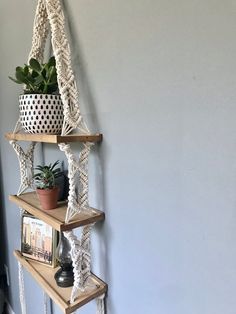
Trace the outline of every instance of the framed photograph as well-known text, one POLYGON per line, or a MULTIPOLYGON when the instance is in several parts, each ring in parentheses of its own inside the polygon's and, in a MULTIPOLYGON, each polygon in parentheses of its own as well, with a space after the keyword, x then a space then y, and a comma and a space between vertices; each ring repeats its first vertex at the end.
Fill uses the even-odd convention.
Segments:
POLYGON ((37 218, 29 214, 24 213, 22 217, 22 226, 21 249, 21 253, 26 257, 45 264, 52 267, 56 267, 56 259, 55 254, 58 236, 58 232, 49 225, 37 218))

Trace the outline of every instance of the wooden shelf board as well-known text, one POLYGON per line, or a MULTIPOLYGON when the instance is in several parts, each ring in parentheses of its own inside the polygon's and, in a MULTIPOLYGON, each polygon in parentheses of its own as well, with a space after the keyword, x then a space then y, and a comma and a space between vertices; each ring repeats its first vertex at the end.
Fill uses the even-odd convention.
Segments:
POLYGON ((65 231, 69 230, 92 223, 99 221, 104 220, 105 216, 104 212, 93 208, 89 211, 84 211, 80 213, 75 215, 69 223, 65 223, 65 218, 67 207, 67 202, 59 202, 57 209, 47 210, 42 209, 38 198, 36 192, 29 192, 18 196, 14 195, 9 196, 10 201, 14 202, 21 208, 25 209, 26 211, 50 225, 55 229, 59 231, 65 231))
POLYGON ((57 144, 57 143, 78 142, 98 142, 102 141, 102 134, 75 134, 64 136, 59 135, 43 134, 39 134, 19 133, 6 133, 5 136, 8 140, 23 141, 42 142, 49 143, 53 143, 57 144))
POLYGON ((59 305, 64 314, 73 313, 77 309, 97 297, 107 292, 107 285, 99 278, 92 274, 89 280, 89 284, 85 289, 85 291, 81 292, 75 302, 71 304, 69 303, 72 287, 64 288, 58 287, 54 278, 54 275, 58 269, 58 267, 54 269, 32 260, 27 260, 20 252, 16 250, 14 254, 17 259, 22 265, 33 277, 45 291, 54 302, 59 305))

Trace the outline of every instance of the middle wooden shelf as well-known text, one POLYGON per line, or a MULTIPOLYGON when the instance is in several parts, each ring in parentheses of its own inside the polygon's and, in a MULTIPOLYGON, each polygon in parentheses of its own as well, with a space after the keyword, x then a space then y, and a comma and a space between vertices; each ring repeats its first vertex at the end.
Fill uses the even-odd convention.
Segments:
POLYGON ((65 223, 65 219, 67 208, 67 202, 65 201, 58 203, 58 207, 54 209, 50 210, 43 210, 39 202, 36 192, 29 192, 18 196, 16 195, 10 195, 9 197, 10 201, 14 202, 21 208, 50 225, 55 229, 59 231, 66 231, 82 226, 104 220, 105 216, 104 212, 93 208, 87 211, 82 211, 73 217, 69 223, 65 223))

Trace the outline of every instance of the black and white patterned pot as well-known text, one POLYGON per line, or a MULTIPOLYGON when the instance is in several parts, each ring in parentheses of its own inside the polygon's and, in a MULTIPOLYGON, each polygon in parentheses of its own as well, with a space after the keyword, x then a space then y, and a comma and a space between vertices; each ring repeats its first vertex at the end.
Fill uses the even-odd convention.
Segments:
POLYGON ((60 95, 44 94, 25 94, 19 96, 20 117, 20 121, 23 128, 27 133, 39 133, 56 134, 60 134, 62 129, 63 121, 63 107, 60 95))

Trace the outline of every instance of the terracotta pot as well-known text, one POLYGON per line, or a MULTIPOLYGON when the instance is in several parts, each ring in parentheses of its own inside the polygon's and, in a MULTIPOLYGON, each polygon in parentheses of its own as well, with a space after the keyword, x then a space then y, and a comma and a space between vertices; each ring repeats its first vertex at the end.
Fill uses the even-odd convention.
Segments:
POLYGON ((53 209, 57 207, 57 202, 59 194, 59 188, 57 187, 52 188, 54 189, 36 189, 40 202, 41 206, 44 210, 48 210, 53 209))

